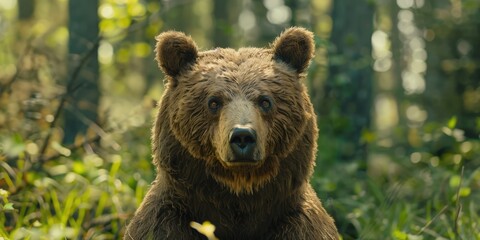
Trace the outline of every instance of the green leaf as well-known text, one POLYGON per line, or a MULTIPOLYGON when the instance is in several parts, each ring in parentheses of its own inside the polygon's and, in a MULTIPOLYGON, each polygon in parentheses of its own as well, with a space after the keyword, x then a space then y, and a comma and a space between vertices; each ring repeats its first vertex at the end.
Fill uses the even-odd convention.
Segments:
POLYGON ((460 176, 456 175, 455 175, 451 177, 449 183, 450 187, 453 188, 457 188, 460 184, 461 180, 460 176))
POLYGON ((72 168, 73 172, 77 173, 78 174, 84 174, 86 171, 85 167, 83 162, 79 162, 75 161, 72 168))
POLYGON ((408 239, 408 235, 404 232, 397 229, 395 231, 394 229, 393 235, 394 239, 401 240, 406 240, 408 239))
POLYGON ((468 197, 471 193, 471 188, 467 187, 462 187, 459 192, 460 197, 468 197))
POLYGON ((456 116, 452 116, 454 117, 450 118, 447 124, 448 128, 452 129, 455 128, 457 122, 457 118, 456 116))
POLYGON ((363 142, 368 143, 372 143, 376 138, 376 137, 375 133, 367 129, 365 129, 362 131, 361 140, 363 142))
POLYGON ((32 225, 35 227, 41 227, 42 225, 37 219, 35 222, 34 221, 32 225))
POLYGON ((149 56, 152 50, 151 49, 150 45, 144 42, 138 42, 140 43, 135 43, 132 47, 133 53, 136 57, 143 58, 149 56))
POLYGON ((0 197, 7 198, 9 196, 9 192, 5 190, 0 188, 0 197))
POLYGON ((110 177, 114 177, 117 173, 120 167, 122 160, 120 155, 114 155, 112 158, 112 165, 110 171, 110 177))
POLYGON ((14 210, 13 205, 13 203, 6 203, 3 207, 4 210, 14 210))

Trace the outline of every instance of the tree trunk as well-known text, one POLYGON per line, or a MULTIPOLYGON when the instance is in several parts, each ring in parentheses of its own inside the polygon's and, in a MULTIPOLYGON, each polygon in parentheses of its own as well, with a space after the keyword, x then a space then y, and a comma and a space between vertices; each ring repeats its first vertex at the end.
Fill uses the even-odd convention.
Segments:
POLYGON ((230 47, 230 43, 231 29, 231 25, 229 25, 230 20, 229 11, 228 5, 232 3, 222 0, 213 0, 213 16, 214 14, 213 23, 213 45, 216 47, 230 47))
POLYGON ((329 76, 325 88, 324 100, 320 104, 320 121, 322 129, 331 128, 326 132, 338 140, 336 146, 329 151, 334 151, 338 160, 366 159, 366 144, 361 140, 363 131, 368 130, 370 127, 373 77, 371 65, 371 37, 373 30, 373 22, 374 6, 364 1, 354 1, 338 0, 333 2, 332 16, 333 26, 330 40, 331 46, 329 53, 329 76), (328 119, 321 119, 328 116, 328 119))
POLYGON ((35 9, 35 1, 33 0, 19 0, 18 3, 18 19, 22 21, 25 20, 29 20, 33 18, 35 9))
POLYGON ((98 0, 85 1, 79 0, 70 0, 68 5, 69 17, 69 40, 68 47, 69 51, 68 64, 68 68, 69 76, 67 84, 67 90, 68 106, 65 113, 64 138, 64 143, 68 144, 72 143, 77 135, 85 135, 89 126, 97 121, 97 110, 100 96, 99 87, 99 65, 97 56, 99 27, 99 18, 97 13, 98 5, 98 0), (78 74, 74 73, 79 69, 78 74))

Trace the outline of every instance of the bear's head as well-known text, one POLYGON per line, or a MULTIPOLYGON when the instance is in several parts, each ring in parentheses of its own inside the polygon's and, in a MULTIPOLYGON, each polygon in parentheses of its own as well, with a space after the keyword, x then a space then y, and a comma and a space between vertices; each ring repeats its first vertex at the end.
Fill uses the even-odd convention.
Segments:
MULTIPOLYGON (((156 58, 159 66, 166 75, 166 86, 159 115, 164 120, 157 120, 157 124, 169 130, 182 149, 196 160, 204 162, 205 172, 234 193, 252 193, 277 176, 284 161, 295 161, 289 157, 296 149, 304 149, 304 145, 308 145, 306 150, 312 152, 316 150, 315 139, 317 132, 313 110, 305 87, 302 81, 310 61, 314 54, 313 34, 302 28, 290 28, 285 31, 267 48, 242 48, 238 50, 219 48, 207 51, 199 51, 194 41, 183 33, 172 31, 162 33, 157 37, 156 58), (307 138, 309 143, 299 140, 307 138)), ((313 166, 313 158, 308 152, 306 161, 313 166)), ((161 138, 160 133, 153 137, 161 138)), ((156 156, 160 158, 170 156, 156 156)))

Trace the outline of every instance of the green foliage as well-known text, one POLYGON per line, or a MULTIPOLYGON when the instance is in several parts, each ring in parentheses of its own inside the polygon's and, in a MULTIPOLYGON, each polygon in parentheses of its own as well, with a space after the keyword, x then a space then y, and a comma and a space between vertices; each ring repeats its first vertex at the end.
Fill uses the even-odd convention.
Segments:
MULTIPOLYGON (((340 227, 344 239, 479 239, 478 223, 480 212, 480 193, 480 139, 464 139, 454 127, 454 116, 444 126, 438 125, 436 127, 426 126, 418 138, 423 139, 420 146, 409 149, 409 153, 399 149, 371 147, 366 172, 362 171, 359 162, 334 162, 322 161, 323 157, 327 158, 331 157, 328 152, 320 153, 317 170, 312 182, 323 200, 328 212, 332 212, 340 227)), ((320 138, 319 144, 336 144, 320 138)), ((396 139, 398 143, 403 139, 396 139)))
POLYGON ((139 161, 128 159, 129 154, 123 151, 112 153, 105 152, 100 155, 81 151, 77 151, 70 156, 62 156, 49 160, 39 169, 34 170, 34 163, 29 162, 26 157, 20 157, 14 161, 3 159, 2 166, 9 172, 2 172, 2 187, 8 190, 1 189, 3 209, 0 213, 0 225, 3 226, 0 236, 15 239, 29 238, 34 239, 58 239, 82 237, 88 239, 105 239, 119 238, 126 221, 141 201, 148 187, 147 181, 151 181, 153 177, 151 167, 146 168, 134 166, 142 162, 149 165, 149 160, 147 156, 139 161), (133 168, 136 172, 132 173, 133 168))
MULTIPOLYGON (((361 38, 370 42, 371 33, 361 28, 338 32, 350 55, 332 52, 334 44, 324 36, 330 36, 332 26, 343 19, 328 16, 328 0, 297 1, 291 5, 292 22, 308 21, 318 35, 315 39, 317 52, 309 72, 308 86, 314 103, 318 110, 320 131, 317 167, 311 181, 329 212, 333 215, 344 239, 480 239, 480 170, 479 61, 479 0, 446 1, 357 1, 375 8, 375 30, 381 30, 389 39, 390 52, 378 56, 389 56, 397 69, 373 73, 373 98, 388 95, 397 108, 395 120, 385 131, 378 122, 366 123, 343 113, 364 103, 353 97, 363 86, 352 87, 358 70, 370 70, 371 54, 353 47, 361 38), (406 16, 412 16, 427 54, 426 91, 407 94, 399 82, 409 44, 396 28, 400 10, 406 16), (342 71, 327 79, 327 66, 342 67, 342 71), (396 3, 409 4, 425 3, 423 7, 400 8, 396 3), (366 155, 354 154, 359 145, 366 155), (347 132, 358 134, 353 142, 347 132), (304 17, 311 6, 311 19, 304 17), (347 155, 357 157, 338 160, 347 155), (354 61, 349 60, 351 56, 360 57, 354 61), (326 87, 334 90, 327 94, 326 87)), ((60 104, 68 77, 65 71, 66 42, 68 35, 66 24, 65 1, 59 0, 52 4, 37 0, 37 15, 33 22, 15 21, 15 1, 1 1, 0 76, 0 239, 120 239, 126 224, 141 201, 154 177, 155 169, 151 162, 150 129, 154 114, 153 106, 161 93, 160 75, 153 57, 153 37, 165 28, 182 30, 193 34, 202 49, 217 41, 210 34, 218 22, 211 18, 212 1, 167 1, 165 5, 153 0, 102 0, 99 7, 101 37, 98 55, 101 66, 102 98, 98 125, 93 125, 86 136, 79 136, 72 145, 62 145, 62 113, 69 108, 60 104)), ((240 18, 236 15, 225 16, 220 27, 231 46, 248 45, 261 46, 260 42, 270 42, 286 24, 271 24, 265 15, 272 14, 278 1, 252 1, 253 6, 231 7, 228 12, 239 11, 242 15, 243 24, 228 22, 240 18), (271 4, 270 9, 264 8, 263 2, 271 4)), ((379 101, 361 110, 358 115, 383 117, 387 114, 375 108, 379 101)), ((212 226, 206 222, 194 226, 213 237, 212 226)))

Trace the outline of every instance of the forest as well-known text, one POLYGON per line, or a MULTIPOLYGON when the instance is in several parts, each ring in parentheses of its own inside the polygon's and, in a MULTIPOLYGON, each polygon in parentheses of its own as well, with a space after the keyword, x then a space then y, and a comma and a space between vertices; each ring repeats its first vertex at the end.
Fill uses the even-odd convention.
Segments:
POLYGON ((163 89, 163 76, 154 59, 155 36, 164 31, 173 29, 190 34, 202 50, 223 47, 239 48, 243 46, 266 47, 287 27, 303 26, 315 33, 315 56, 310 65, 305 83, 318 117, 319 134, 317 160, 314 174, 310 181, 326 209, 334 218, 342 239, 387 239, 402 240, 443 239, 472 240, 480 237, 480 0, 245 0, 237 1, 211 0, 0 0, 0 239, 121 239, 128 223, 155 177, 151 153, 151 129, 163 89))

